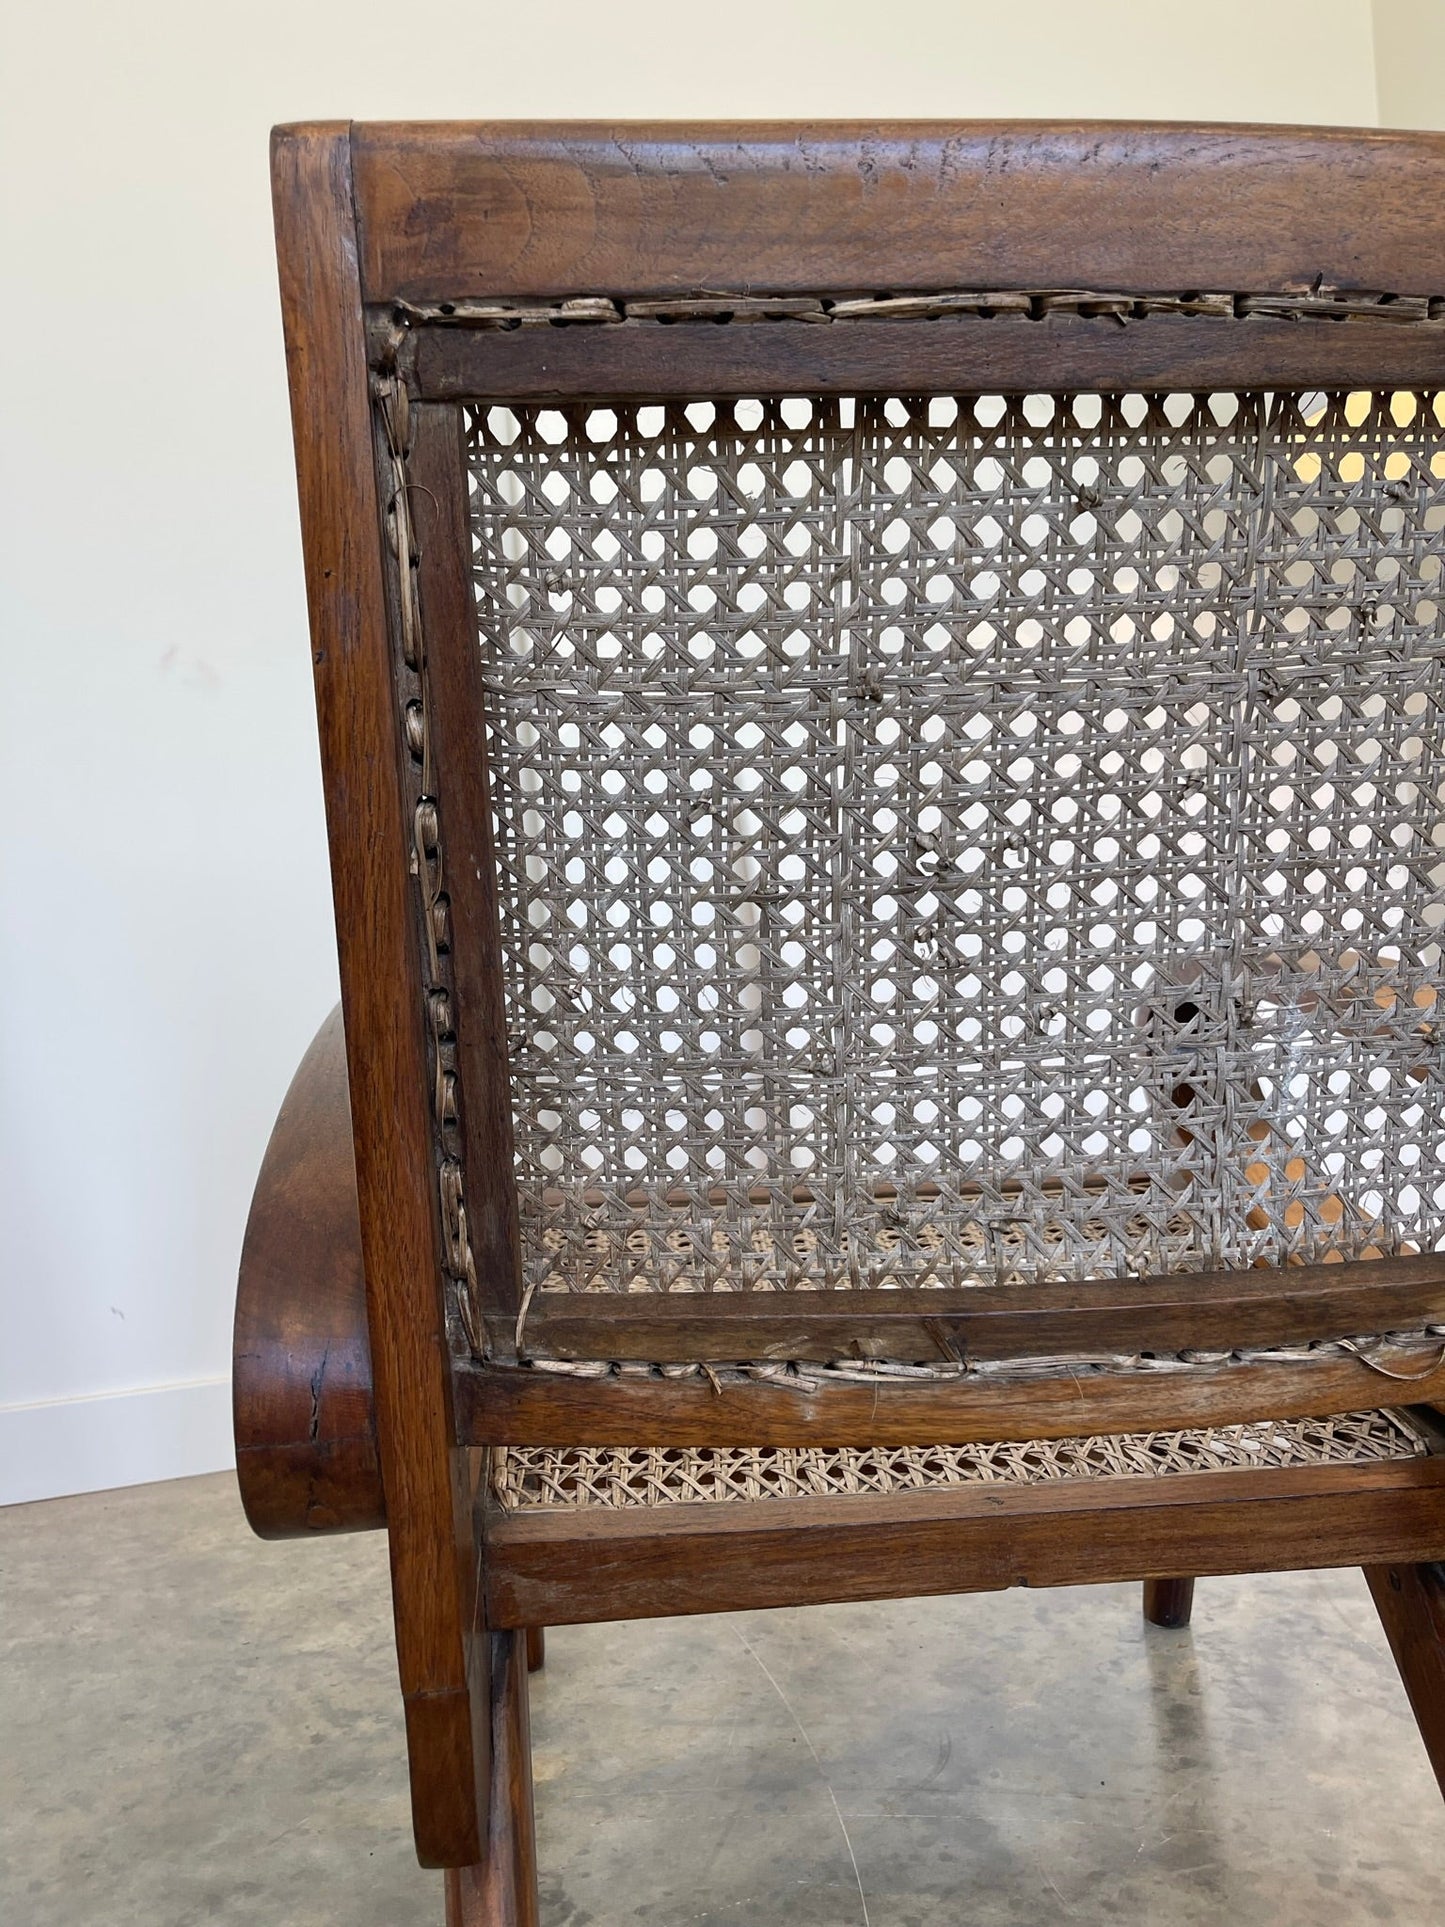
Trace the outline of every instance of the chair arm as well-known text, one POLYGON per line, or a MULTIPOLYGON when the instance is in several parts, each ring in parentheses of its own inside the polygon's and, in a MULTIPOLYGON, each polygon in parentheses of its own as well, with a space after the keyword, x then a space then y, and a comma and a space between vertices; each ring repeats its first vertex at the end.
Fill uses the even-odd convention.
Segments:
POLYGON ((385 1525, 385 1506, 378 1463, 344 1035, 339 1005, 323 1023, 293 1078, 274 1127, 253 1196, 240 1264, 233 1351, 233 1408, 239 1486, 246 1515, 255 1533, 266 1538, 377 1528, 385 1525))

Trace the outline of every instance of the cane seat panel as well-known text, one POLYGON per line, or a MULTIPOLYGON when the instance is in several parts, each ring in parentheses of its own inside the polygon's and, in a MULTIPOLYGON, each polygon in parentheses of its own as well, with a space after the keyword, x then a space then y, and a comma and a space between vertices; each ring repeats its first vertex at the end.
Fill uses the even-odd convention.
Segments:
POLYGON ((1059 1481, 1123 1478, 1146 1479, 1201 1472, 1380 1462, 1426 1456, 1426 1445, 1410 1427, 1386 1410, 1344 1416, 1260 1422, 1209 1429, 1063 1439, 891 1448, 586 1448, 504 1447, 493 1452, 491 1483, 495 1499, 505 1511, 594 1508, 606 1509, 930 1491, 980 1484, 1033 1485, 1059 1481))

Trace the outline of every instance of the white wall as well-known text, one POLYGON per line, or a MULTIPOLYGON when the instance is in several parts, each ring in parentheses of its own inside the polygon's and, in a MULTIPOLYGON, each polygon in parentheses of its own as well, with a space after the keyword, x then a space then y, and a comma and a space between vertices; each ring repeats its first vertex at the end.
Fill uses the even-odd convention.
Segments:
POLYGON ((1373 0, 1373 24, 1379 122, 1384 127, 1445 129, 1445 5, 1439 0, 1373 0))
POLYGON ((0 784, 0 1501, 170 1476, 227 1462, 229 1325, 235 1265, 253 1175, 290 1070, 336 991, 270 224, 265 140, 271 122, 304 116, 1083 115, 1371 123, 1377 111, 1367 0, 895 0, 731 0, 723 7, 668 0, 412 0, 404 9, 370 0, 47 0, 10 10, 3 112, 6 292, 4 721, 0 784))

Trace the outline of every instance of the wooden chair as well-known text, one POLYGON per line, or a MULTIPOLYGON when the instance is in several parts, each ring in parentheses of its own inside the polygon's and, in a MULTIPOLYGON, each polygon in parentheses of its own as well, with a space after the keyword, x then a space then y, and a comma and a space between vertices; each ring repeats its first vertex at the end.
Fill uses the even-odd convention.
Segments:
POLYGON ((1141 1579, 1161 1623, 1187 1619, 1190 1575, 1363 1565, 1438 1772, 1445 1752, 1445 1465, 1433 1403, 1445 1397, 1445 1034, 1438 1020, 1444 875, 1445 138, 1382 132, 1047 125, 327 125, 275 134, 275 205, 343 996, 296 1076, 262 1172, 243 1260, 235 1373, 242 1493, 263 1534, 387 1526, 419 1856, 448 1873, 452 1923, 535 1922, 525 1635, 564 1622, 1036 1585, 1141 1579))

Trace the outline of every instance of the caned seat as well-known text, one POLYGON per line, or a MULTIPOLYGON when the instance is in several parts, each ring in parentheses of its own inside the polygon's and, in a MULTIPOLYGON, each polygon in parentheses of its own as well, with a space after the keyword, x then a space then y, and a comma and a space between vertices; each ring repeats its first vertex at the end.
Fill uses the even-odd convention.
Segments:
POLYGON ((491 1486, 497 1502, 506 1513, 543 1509, 631 1508, 895 1494, 1001 1483, 1031 1486, 1060 1481, 1157 1478, 1212 1471, 1365 1463, 1418 1458, 1428 1450, 1425 1438, 1397 1415, 1375 1411, 1322 1419, 1261 1422, 1213 1429, 1041 1441, 997 1441, 964 1446, 869 1448, 498 1448, 491 1460, 491 1486))
POLYGON ((538 1919, 525 1698, 543 1624, 1097 1580, 1144 1580, 1150 1620, 1184 1623, 1192 1575, 1363 1565, 1437 1769, 1445 1767, 1445 1038, 1440 1011, 1445 891, 1445 139, 1371 131, 923 125, 867 127, 314 126, 277 130, 276 213, 344 999, 298 1071, 261 1174, 243 1261, 236 1352, 238 1459, 249 1516, 264 1533, 387 1526, 419 1855, 446 1869, 452 1927, 515 1927, 538 1919))

